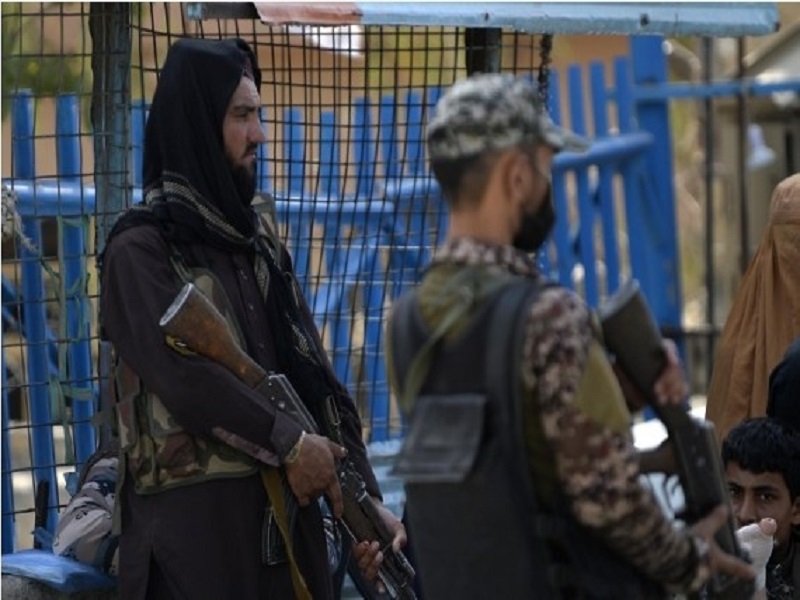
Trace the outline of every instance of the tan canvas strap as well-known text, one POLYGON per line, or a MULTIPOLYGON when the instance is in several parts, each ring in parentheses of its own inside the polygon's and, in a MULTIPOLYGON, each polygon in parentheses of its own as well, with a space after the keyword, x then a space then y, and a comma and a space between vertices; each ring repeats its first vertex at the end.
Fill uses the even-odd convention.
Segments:
POLYGON ((294 554, 291 533, 289 529, 287 514, 283 493, 283 487, 279 473, 276 468, 263 468, 260 473, 275 515, 277 523, 283 537, 290 563, 292 580, 296 600, 311 600, 312 597, 297 564, 294 554))

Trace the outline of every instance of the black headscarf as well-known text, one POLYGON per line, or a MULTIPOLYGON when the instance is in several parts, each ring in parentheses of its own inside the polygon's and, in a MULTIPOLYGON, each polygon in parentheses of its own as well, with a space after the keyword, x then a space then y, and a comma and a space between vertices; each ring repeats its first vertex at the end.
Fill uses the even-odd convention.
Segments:
MULTIPOLYGON (((169 243, 205 243, 233 252, 249 252, 253 256, 256 277, 265 300, 270 296, 272 309, 266 313, 278 350, 279 369, 286 374, 321 425, 323 421, 322 399, 335 392, 336 385, 319 355, 320 349, 304 325, 297 297, 300 292, 290 272, 284 272, 280 265, 279 249, 271 246, 254 210, 241 199, 224 151, 222 126, 230 99, 244 76, 251 77, 259 89, 261 76, 254 53, 242 39, 215 41, 199 39, 180 39, 171 46, 161 73, 149 112, 145 131, 143 204, 132 207, 119 218, 110 232, 108 241, 123 230, 145 223, 155 224, 169 243)), ((102 272, 102 255, 97 261, 102 272)))
POLYGON ((109 240, 124 229, 145 222, 155 222, 171 242, 202 242, 232 250, 251 245, 255 229, 255 217, 247 202, 240 201, 230 166, 225 156, 222 128, 228 105, 243 76, 250 77, 259 89, 262 77, 255 55, 247 43, 240 39, 211 40, 186 38, 177 40, 169 49, 149 111, 146 125, 143 164, 143 204, 134 206, 119 218, 109 235, 109 240))

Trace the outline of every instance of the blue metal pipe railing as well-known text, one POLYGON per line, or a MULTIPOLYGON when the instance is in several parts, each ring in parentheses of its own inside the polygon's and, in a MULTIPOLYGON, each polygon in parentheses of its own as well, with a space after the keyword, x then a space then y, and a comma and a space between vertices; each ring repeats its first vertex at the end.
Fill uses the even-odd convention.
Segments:
POLYGON ((760 96, 783 92, 794 92, 800 94, 800 78, 784 78, 780 81, 761 81, 757 79, 748 79, 712 82, 708 84, 695 82, 662 82, 636 88, 634 97, 637 102, 660 101, 679 99, 696 99, 730 97, 735 97, 741 94, 748 96, 760 96))
MULTIPOLYGON (((651 133, 659 142, 647 150, 642 157, 642 171, 653 184, 649 189, 653 193, 642 193, 640 198, 643 209, 655 217, 649 221, 655 228, 662 242, 659 248, 651 244, 648 248, 648 272, 650 276, 648 300, 658 323, 666 326, 679 327, 681 323, 681 306, 682 296, 679 266, 680 256, 678 245, 675 189, 672 183, 674 175, 673 152, 668 100, 664 99, 644 102, 636 100, 634 107, 638 127, 651 133)), ((666 58, 663 51, 663 39, 659 36, 636 36, 630 40, 631 50, 630 72, 635 86, 641 88, 668 81, 666 58)))
POLYGON ((421 94, 413 90, 409 90, 406 95, 405 103, 406 109, 406 153, 405 158, 410 176, 422 175, 425 171, 423 145, 423 100, 421 94))
MULTIPOLYGON (((3 180, 3 184, 14 190, 19 199, 18 211, 22 217, 74 217, 93 210, 95 203, 95 187, 91 184, 60 183, 53 181, 16 178, 3 180)), ((277 214, 291 222, 298 219, 309 220, 320 220, 340 214, 354 218, 347 221, 347 225, 364 226, 373 226, 393 214, 393 202, 382 198, 375 200, 346 200, 340 201, 336 198, 316 198, 277 194, 275 198, 277 214)), ((141 202, 141 189, 134 187, 132 196, 135 202, 141 202)))
MULTIPOLYGON (((350 333, 350 316, 346 306, 342 305, 349 288, 345 280, 360 267, 360 260, 356 252, 351 252, 352 244, 341 236, 343 223, 342 212, 324 218, 325 256, 325 265, 330 278, 325 282, 320 282, 314 300, 313 312, 318 321, 323 321, 331 341, 331 360, 336 374, 345 386, 350 387, 354 373, 350 363, 349 347, 350 333), (333 288, 339 286, 339 291, 333 288)), ((341 151, 336 132, 336 113, 332 111, 323 111, 320 116, 320 152, 319 185, 323 195, 328 198, 335 198, 341 188, 341 151)))
MULTIPOLYGON (((614 203, 613 178, 615 173, 611 164, 603 163, 598 165, 597 197, 595 203, 598 207, 601 216, 604 255, 606 294, 611 294, 616 291, 620 283, 620 262, 618 246, 618 229, 616 223, 616 213, 614 203)), ((592 100, 594 132, 595 137, 603 137, 608 130, 608 99, 606 94, 604 65, 599 62, 595 62, 590 65, 590 83, 592 100)))
MULTIPOLYGON (((591 305, 596 306, 599 300, 599 289, 596 269, 595 246, 594 238, 595 208, 590 189, 588 168, 575 169, 576 190, 577 196, 579 220, 578 227, 578 238, 580 246, 580 254, 583 259, 583 286, 584 296, 591 305)), ((584 114, 584 97, 580 65, 572 65, 568 70, 570 121, 574 132, 579 135, 585 136, 587 132, 584 114)))
MULTIPOLYGON (((305 178, 303 114, 299 108, 287 108, 284 113, 283 135, 285 147, 288 152, 284 156, 287 190, 292 195, 302 199, 305 187, 305 178)), ((310 250, 312 233, 311 224, 307 219, 299 218, 289 223, 289 244, 292 248, 293 259, 298 282, 305 296, 309 298, 312 288, 309 275, 311 268, 311 254, 310 250)))
MULTIPOLYGON (((33 472, 36 489, 46 481, 49 486, 45 528, 53 532, 57 521, 58 494, 49 389, 49 373, 46 340, 47 319, 44 301, 45 293, 40 254, 33 252, 23 244, 21 248, 22 294, 27 344, 27 357, 28 397, 30 412, 30 432, 33 472)), ((34 111, 32 95, 27 89, 14 96, 12 107, 12 150, 14 158, 13 168, 15 177, 31 179, 35 178, 34 145, 34 111)), ((39 220, 23 217, 23 232, 36 248, 42 248, 41 229, 39 220)))
MULTIPOLYGON (((64 300, 66 304, 66 330, 68 342, 69 369, 68 374, 70 388, 80 393, 72 395, 72 409, 76 468, 77 472, 96 449, 95 431, 91 419, 95 413, 94 388, 92 381, 90 334, 87 317, 90 313, 87 298, 86 243, 84 232, 88 230, 89 215, 85 210, 81 216, 64 220, 63 237, 60 247, 64 264, 63 279, 64 300)), ((60 95, 57 100, 56 125, 57 165, 61 180, 80 184, 81 162, 79 99, 76 94, 60 95)))
MULTIPOLYGON (((131 123, 131 134, 130 179, 135 189, 141 189, 143 182, 143 163, 144 141, 144 134, 147 112, 147 106, 144 100, 132 101, 130 125, 131 123)), ((134 198, 134 202, 141 201, 134 198)))
MULTIPOLYGON (((635 184, 636 174, 641 168, 640 155, 645 148, 640 148, 639 152, 633 155, 633 160, 623 164, 621 169, 627 233, 629 237, 628 247, 638 249, 629 253, 629 257, 632 276, 639 280, 643 290, 649 290, 646 248, 640 248, 636 245, 643 236, 642 219, 640 215, 639 186, 635 184)), ((634 116, 632 102, 625 100, 632 98, 633 88, 628 60, 621 58, 614 61, 614 80, 618 100, 616 104, 618 125, 621 137, 636 136, 643 134, 634 130, 634 116)), ((651 144, 653 139, 651 134, 645 133, 650 139, 651 144)))
MULTIPOLYGON (((13 179, 4 180, 2 184, 15 191, 18 198, 17 210, 23 218, 76 217, 95 211, 95 186, 72 182, 66 183, 55 180, 35 180, 28 178, 17 177, 13 179)), ((135 189, 133 195, 134 201, 141 201, 141 190, 135 189)))

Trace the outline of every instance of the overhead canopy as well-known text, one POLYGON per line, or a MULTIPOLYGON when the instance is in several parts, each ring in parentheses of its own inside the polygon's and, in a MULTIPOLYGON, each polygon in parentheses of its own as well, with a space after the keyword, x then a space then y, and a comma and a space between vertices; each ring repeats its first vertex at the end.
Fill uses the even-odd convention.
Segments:
POLYGON ((721 37, 753 36, 774 33, 779 25, 776 3, 748 2, 678 2, 672 3, 630 2, 521 2, 505 3, 485 2, 427 2, 259 3, 187 3, 186 16, 191 19, 240 18, 257 18, 268 24, 343 25, 402 25, 507 28, 530 33, 623 35, 634 34, 663 34, 669 36, 699 35, 721 37))

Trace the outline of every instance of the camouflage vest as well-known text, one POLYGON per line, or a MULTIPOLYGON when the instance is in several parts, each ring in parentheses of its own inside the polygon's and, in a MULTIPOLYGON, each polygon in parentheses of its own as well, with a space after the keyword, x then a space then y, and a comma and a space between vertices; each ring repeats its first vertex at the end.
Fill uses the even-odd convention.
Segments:
POLYGON ((392 359, 404 408, 408 411, 408 429, 393 472, 404 480, 409 531, 420 572, 423 595, 433 598, 529 598, 601 600, 660 600, 665 596, 659 585, 647 580, 580 524, 561 500, 551 510, 542 504, 528 464, 528 443, 536 431, 527 431, 522 414, 526 408, 521 381, 525 328, 522 324, 545 284, 538 284, 524 278, 493 275, 487 268, 466 268, 444 285, 460 290, 459 298, 433 328, 425 320, 419 297, 414 290, 396 301, 389 324, 392 359))
MULTIPOLYGON (((158 396, 147 390, 138 375, 119 357, 115 357, 113 374, 116 399, 115 412, 122 454, 125 464, 120 466, 120 475, 132 477, 137 493, 153 493, 176 487, 194 484, 217 478, 242 477, 256 473, 259 467, 254 459, 213 438, 191 435, 173 418, 158 396)), ((206 269, 188 268, 175 248, 171 260, 179 278, 185 283, 192 282, 220 311, 237 340, 243 346, 243 338, 226 294, 216 277, 206 269)))

